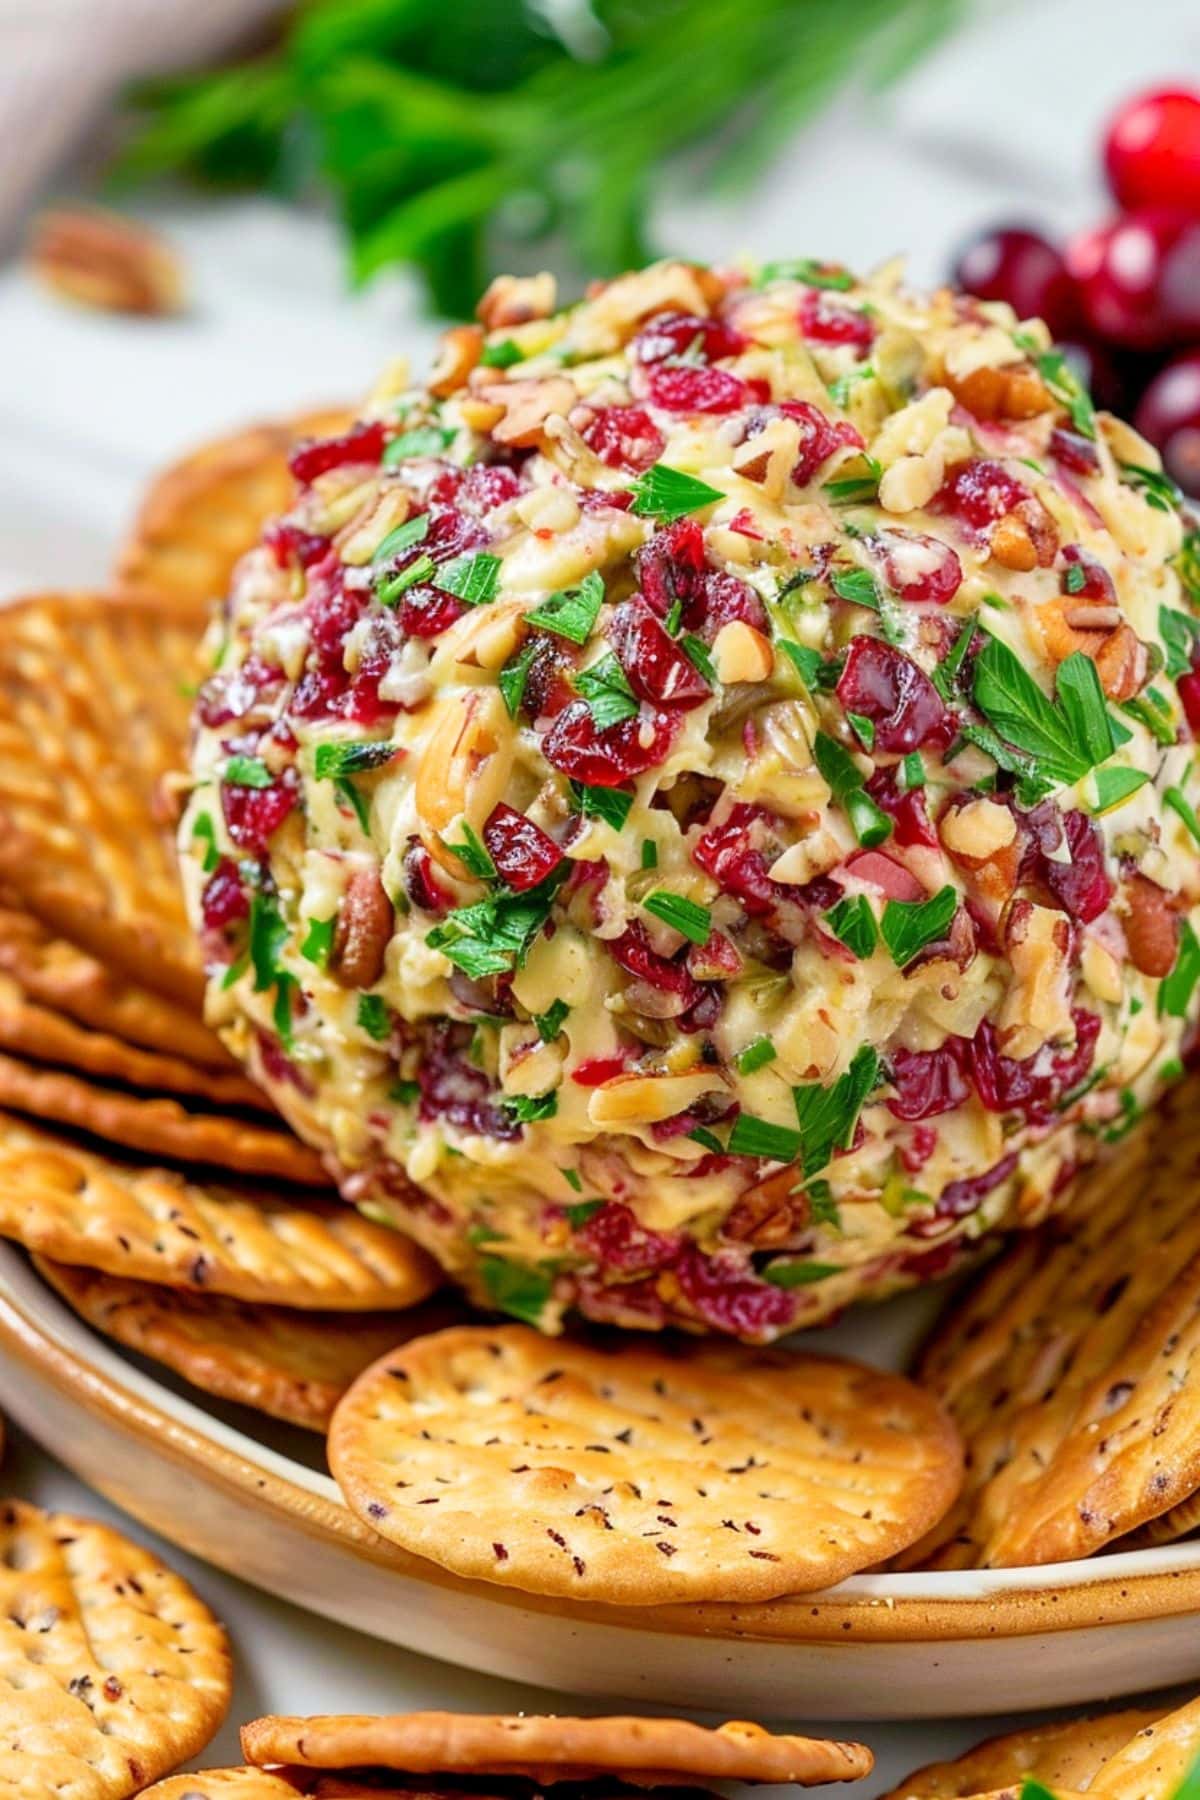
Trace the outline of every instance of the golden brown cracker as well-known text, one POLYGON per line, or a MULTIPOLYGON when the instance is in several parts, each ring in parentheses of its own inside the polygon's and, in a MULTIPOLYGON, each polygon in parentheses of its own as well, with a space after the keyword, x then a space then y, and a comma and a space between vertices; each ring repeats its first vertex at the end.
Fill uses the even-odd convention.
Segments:
POLYGON ((208 1770, 171 1777, 145 1790, 140 1800, 296 1800, 297 1793, 305 1791, 300 1784, 282 1774, 247 1766, 235 1768, 208 1770))
POLYGON ((195 671, 199 621, 195 613, 154 603, 81 595, 39 595, 0 611, 0 877, 47 926, 153 989, 199 1009, 204 977, 195 939, 184 914, 171 827, 162 816, 162 782, 183 765, 190 704, 184 688, 195 671))
POLYGON ((404 1313, 321 1313, 249 1304, 206 1293, 201 1295, 146 1282, 111 1276, 92 1269, 36 1258, 38 1271, 87 1323, 132 1350, 163 1364, 194 1386, 221 1399, 247 1405, 285 1422, 324 1433, 338 1401, 363 1368, 413 1333, 404 1313))
POLYGON ((431 1260, 401 1233, 366 1219, 340 1200, 293 1199, 263 1190, 190 1180, 177 1170, 130 1165, 0 1113, 0 1233, 53 1260, 92 1267, 112 1275, 304 1310, 355 1312, 403 1309, 428 1296, 438 1280, 431 1260))
POLYGON ((987 1739, 957 1759, 931 1764, 913 1772, 888 1793, 882 1800, 971 1800, 993 1790, 1021 1784, 1026 1777, 1038 1780, 1055 1791, 1087 1789, 1102 1766, 1140 1731, 1162 1717, 1162 1709, 1133 1709, 1076 1720, 1041 1725, 987 1739))
POLYGON ((631 1343, 611 1352, 546 1338, 523 1326, 457 1328, 413 1341, 357 1380, 335 1414, 329 1444, 330 1466, 352 1508, 384 1536, 458 1574, 532 1591, 635 1606, 682 1600, 752 1600, 825 1586, 878 1561, 926 1530, 954 1498, 961 1474, 959 1440, 937 1405, 904 1379, 833 1359, 688 1344, 673 1354, 631 1343))
POLYGON ((9 1501, 0 1506, 0 1795, 6 1800, 32 1800, 32 1795, 55 1795, 57 1800, 122 1800, 198 1753, 217 1731, 229 1704, 232 1682, 231 1658, 223 1630, 188 1585, 148 1551, 102 1524, 9 1501))
POLYGON ((120 588, 154 593, 185 604, 204 604, 227 593, 234 565, 258 540, 264 524, 293 505, 296 487, 287 462, 292 448, 305 437, 332 435, 345 428, 352 416, 346 409, 329 409, 280 423, 253 426, 201 447, 162 472, 147 491, 116 563, 115 578, 120 588))
POLYGON ((646 1786, 692 1779, 782 1782, 804 1785, 860 1779, 874 1766, 870 1751, 860 1744, 772 1734, 758 1725, 735 1720, 713 1730, 675 1718, 501 1716, 430 1712, 398 1715, 300 1718, 264 1717, 241 1728, 242 1752, 250 1762, 330 1769, 377 1768, 416 1774, 523 1776, 542 1784, 612 1775, 646 1786))
POLYGON ((1182 1800, 1184 1779, 1200 1765, 1200 1700, 1196 1700, 1143 1726, 1101 1767, 1087 1791, 1108 1800, 1182 1800))

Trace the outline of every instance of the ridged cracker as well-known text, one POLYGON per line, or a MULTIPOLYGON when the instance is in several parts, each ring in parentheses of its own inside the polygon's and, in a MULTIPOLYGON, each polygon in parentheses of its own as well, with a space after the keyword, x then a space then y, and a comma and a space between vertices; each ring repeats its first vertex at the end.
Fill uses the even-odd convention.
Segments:
POLYGON ((403 1309, 425 1297, 438 1281, 431 1259, 400 1233, 366 1219, 341 1201, 291 1199, 263 1190, 190 1181, 177 1170, 130 1165, 0 1114, 0 1235, 15 1238, 36 1254, 120 1276, 296 1309, 355 1312, 403 1309))
POLYGON ((290 452, 300 438, 330 436, 345 428, 352 416, 343 409, 330 409, 281 423, 258 425, 205 445, 165 470, 149 487, 116 563, 115 578, 121 589, 151 592, 182 604, 203 604, 226 593, 236 561, 257 542, 264 524, 293 505, 296 485, 287 465, 290 452))
POLYGON ((197 1007, 204 988, 200 956, 183 909, 171 826, 157 822, 163 780, 184 762, 190 703, 184 688, 194 674, 201 621, 197 613, 156 603, 82 595, 41 595, 0 610, 0 877, 47 926, 165 995, 197 1007))
POLYGON ((329 1178, 317 1153, 291 1134, 285 1125, 275 1126, 187 1108, 177 1100, 163 1097, 144 1098, 82 1080, 65 1072, 44 1069, 0 1053, 0 1105, 105 1140, 121 1149, 255 1177, 279 1179, 307 1186, 326 1186, 329 1178))
POLYGON ((1200 1760, 1200 1699, 1188 1704, 1159 1718, 1136 1732, 1125 1745, 1106 1762, 1088 1788, 1089 1793, 1110 1800, 1176 1800, 1185 1778, 1200 1760))
POLYGON ((760 1726, 736 1720, 714 1730, 674 1718, 507 1716, 423 1712, 389 1716, 265 1717, 242 1727, 242 1752, 249 1762, 329 1769, 358 1768, 394 1770, 417 1775, 442 1774, 527 1777, 541 1785, 611 1775, 642 1785, 662 1785, 690 1779, 793 1783, 803 1785, 858 1779, 869 1773, 874 1761, 869 1750, 859 1744, 771 1734, 760 1726))
POLYGON ((243 1404, 291 1424, 324 1433, 339 1399, 366 1366, 413 1333, 403 1313, 346 1315, 249 1304, 207 1293, 200 1295, 156 1284, 107 1275, 97 1270, 35 1258, 37 1270, 87 1323, 130 1349, 162 1363, 196 1387, 219 1398, 243 1404))
POLYGON ((121 1800, 198 1753, 216 1732, 228 1708, 233 1678, 224 1631, 186 1583, 146 1550, 104 1525, 11 1501, 0 1506, 0 1800, 121 1800))
MULTIPOLYGON (((898 1566, 948 1568, 1006 1565, 1013 1554, 1013 1531, 1080 1421, 1095 1407, 1108 1373, 1125 1356, 1142 1321, 1200 1249, 1200 1083, 1192 1077, 1169 1096, 1166 1106, 1086 1177, 1070 1212, 1038 1232, 1020 1238, 942 1318, 918 1363, 917 1378, 950 1408, 968 1448, 967 1476, 960 1502, 930 1536, 897 1559, 898 1566)), ((1141 1522, 1132 1513, 1126 1521, 1115 1516, 1102 1541, 1141 1522)), ((1030 1561, 1031 1546, 1026 1542, 1017 1561, 1030 1561)))
POLYGON ((930 1764, 911 1773, 881 1800, 966 1800, 1015 1784, 1018 1793, 1022 1780, 1030 1776, 1055 1791, 1088 1789, 1099 1770, 1138 1733, 1164 1716, 1162 1709, 1133 1709, 1071 1721, 1041 1725, 987 1739, 957 1759, 930 1764))
POLYGON ((460 1327, 413 1341, 359 1378, 336 1412, 328 1442, 331 1468, 351 1506, 382 1535, 456 1573, 534 1592, 640 1606, 680 1600, 750 1600, 822 1587, 882 1559, 929 1528, 954 1497, 962 1471, 957 1435, 935 1403, 904 1379, 833 1359, 688 1344, 674 1354, 629 1343, 613 1353, 543 1337, 526 1327, 460 1327))
POLYGON ((92 1030, 28 998, 14 979, 0 972, 0 1050, 44 1064, 54 1064, 71 1071, 154 1093, 189 1096, 217 1105, 243 1107, 271 1114, 272 1108, 260 1089, 237 1071, 204 1069, 175 1055, 132 1045, 108 1032, 92 1030))

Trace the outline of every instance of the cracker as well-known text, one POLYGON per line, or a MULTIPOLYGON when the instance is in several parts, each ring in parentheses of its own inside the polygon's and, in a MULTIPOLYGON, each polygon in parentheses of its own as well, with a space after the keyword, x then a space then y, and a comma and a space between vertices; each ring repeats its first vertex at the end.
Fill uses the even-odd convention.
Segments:
POLYGON ((184 913, 171 829, 155 820, 162 807, 162 783, 184 760, 190 704, 184 687, 195 672, 199 616, 154 602, 118 601, 95 595, 41 595, 0 611, 0 877, 47 926, 150 987, 199 1010, 204 985, 199 951, 184 913))
POLYGON ((52 1063, 81 1074, 92 1075, 156 1093, 186 1095, 213 1103, 271 1112, 270 1103, 252 1082, 234 1070, 205 1070, 177 1056, 132 1045, 109 1033, 84 1028, 70 1019, 29 999, 13 978, 0 974, 0 1052, 10 1051, 39 1063, 52 1063))
POLYGON ((1138 1730, 1101 1768, 1087 1792, 1117 1800, 1182 1800, 1184 1780, 1200 1761, 1200 1700, 1195 1700, 1138 1730))
POLYGON ((1018 1790, 1025 1777, 1037 1780, 1059 1793, 1063 1789, 1083 1790, 1089 1787, 1099 1770, 1140 1731, 1163 1716, 1163 1709, 1134 1709, 1077 1720, 1041 1725, 987 1739, 957 1759, 926 1765, 904 1779, 881 1800, 966 1800, 1015 1783, 1018 1790))
POLYGON ((758 1725, 737 1721, 712 1729, 674 1718, 507 1716, 420 1712, 400 1715, 300 1718, 264 1717, 241 1728, 242 1754, 251 1762, 327 1769, 365 1768, 393 1770, 415 1775, 440 1774, 525 1777, 543 1785, 613 1775, 643 1785, 665 1785, 684 1779, 784 1782, 806 1785, 862 1778, 874 1765, 870 1751, 859 1744, 772 1734, 758 1725))
POLYGON ((223 1630, 188 1585, 148 1551, 102 1524, 9 1501, 0 1506, 0 1796, 12 1800, 52 1794, 56 1800, 121 1800, 198 1753, 217 1731, 229 1705, 232 1683, 231 1659, 223 1630))
POLYGON ((0 1114, 0 1234, 16 1239, 38 1255, 124 1277, 303 1310, 360 1312, 407 1308, 425 1297, 437 1282, 432 1261, 401 1233, 366 1219, 341 1201, 300 1201, 250 1189, 191 1181, 178 1171, 129 1165, 0 1114))
POLYGON ((184 604, 203 604, 226 593, 236 561, 257 542, 264 524, 293 505, 296 487, 288 466, 288 454, 300 438, 333 435, 347 427, 351 413, 331 409, 282 423, 254 426, 202 447, 165 470, 150 486, 116 562, 115 578, 122 590, 144 590, 184 604))
POLYGON ((270 1177, 310 1186, 326 1186, 329 1179, 319 1156, 286 1129, 187 1108, 178 1101, 166 1097, 144 1098, 87 1082, 65 1072, 44 1069, 0 1053, 0 1105, 100 1138, 127 1150, 264 1178, 270 1177))
POLYGON ((361 1370, 413 1332, 402 1314, 303 1313, 284 1307, 257 1306, 210 1294, 200 1295, 38 1258, 37 1270, 87 1323, 130 1349, 164 1364, 191 1384, 223 1400, 247 1405, 285 1422, 324 1433, 337 1402, 361 1370))
POLYGON ((962 1472, 957 1436, 935 1403, 904 1379, 834 1359, 693 1345, 672 1353, 631 1344, 612 1352, 545 1338, 524 1326, 456 1328, 414 1341, 361 1376, 335 1414, 329 1442, 330 1465, 350 1505, 382 1535, 456 1573, 534 1592, 637 1605, 683 1600, 751 1600, 823 1587, 873 1563, 925 1531, 953 1499, 962 1472))
POLYGON ((960 1502, 934 1532, 897 1561, 903 1567, 961 1568, 998 1563, 1014 1517, 1030 1488, 1041 1482, 1146 1316, 1160 1301, 1180 1270, 1200 1253, 1200 1116, 1195 1109, 1200 1086, 1194 1077, 1171 1093, 1162 1111, 1121 1145, 1114 1156, 1089 1172, 1069 1213, 1017 1241, 944 1316, 918 1362, 917 1378, 948 1406, 968 1446, 967 1476, 960 1502))
POLYGON ((202 1771, 169 1778, 146 1790, 140 1800, 296 1800, 299 1786, 283 1775, 252 1767, 243 1767, 202 1771))

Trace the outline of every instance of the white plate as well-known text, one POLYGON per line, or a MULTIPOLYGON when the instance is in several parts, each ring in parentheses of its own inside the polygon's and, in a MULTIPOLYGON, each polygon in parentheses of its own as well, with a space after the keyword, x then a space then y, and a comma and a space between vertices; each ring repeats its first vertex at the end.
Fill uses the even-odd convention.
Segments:
MULTIPOLYGON (((239 1413, 173 1390, 154 1372, 94 1335, 42 1284, 19 1251, 0 1244, 0 1407, 85 1481, 151 1528, 218 1566, 294 1603, 395 1644, 486 1673, 575 1693, 770 1718, 906 1718, 978 1714, 1092 1701, 1200 1677, 1200 1541, 1039 1569, 862 1575, 822 1594, 748 1607, 688 1606, 636 1609, 575 1606, 454 1578, 380 1541, 350 1514, 302 1434, 259 1428, 239 1413)), ((893 1362, 917 1315, 911 1307, 859 1312, 837 1335, 871 1360, 893 1362)))

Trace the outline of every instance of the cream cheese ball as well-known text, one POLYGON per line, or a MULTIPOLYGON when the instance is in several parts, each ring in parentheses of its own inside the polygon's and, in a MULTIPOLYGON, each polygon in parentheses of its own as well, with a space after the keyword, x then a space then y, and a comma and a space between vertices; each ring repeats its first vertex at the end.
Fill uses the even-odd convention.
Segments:
POLYGON ((212 635, 213 670, 199 694, 182 851, 190 907, 205 950, 213 1020, 304 1138, 323 1148, 347 1200, 413 1234, 483 1303, 554 1330, 568 1309, 627 1326, 705 1328, 760 1341, 948 1269, 987 1233, 1040 1221, 1061 1204, 1071 1176, 1125 1130, 1179 1072, 1198 1010, 1200 554, 1153 449, 1090 401, 1040 323, 951 292, 914 293, 893 266, 862 282, 840 267, 802 261, 747 271, 666 262, 594 287, 583 303, 559 310, 549 276, 494 282, 473 325, 452 329, 424 386, 395 371, 346 435, 297 450, 295 506, 242 562, 212 635))

